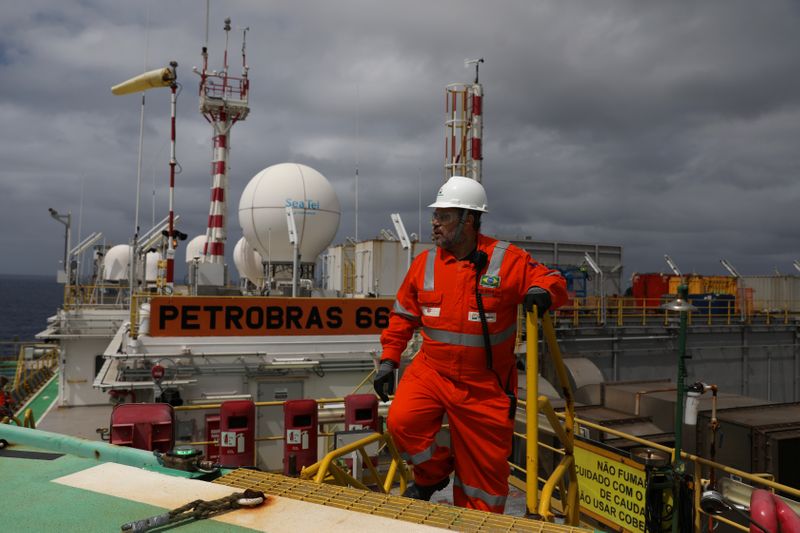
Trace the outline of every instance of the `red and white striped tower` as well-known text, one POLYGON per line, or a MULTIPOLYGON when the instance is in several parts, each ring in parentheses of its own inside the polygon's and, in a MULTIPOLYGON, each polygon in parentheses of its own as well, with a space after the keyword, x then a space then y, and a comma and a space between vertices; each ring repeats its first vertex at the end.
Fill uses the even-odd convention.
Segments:
POLYGON ((248 99, 249 91, 248 68, 246 63, 245 46, 247 27, 243 30, 242 53, 242 77, 233 77, 228 75, 228 43, 231 26, 229 17, 225 22, 226 39, 223 63, 223 68, 220 72, 208 70, 208 52, 205 46, 202 51, 203 63, 199 93, 201 112, 213 127, 213 158, 211 168, 212 179, 210 205, 206 238, 201 263, 224 264, 227 207, 226 194, 228 183, 227 172, 230 130, 235 123, 245 119, 249 112, 248 99))
POLYGON ((454 175, 470 177, 478 182, 482 182, 482 139, 483 121, 482 117, 483 101, 483 89, 479 81, 478 72, 479 64, 485 60, 481 59, 465 60, 465 66, 475 65, 475 80, 473 84, 459 83, 450 84, 446 88, 445 108, 446 112, 445 165, 445 181, 454 175))

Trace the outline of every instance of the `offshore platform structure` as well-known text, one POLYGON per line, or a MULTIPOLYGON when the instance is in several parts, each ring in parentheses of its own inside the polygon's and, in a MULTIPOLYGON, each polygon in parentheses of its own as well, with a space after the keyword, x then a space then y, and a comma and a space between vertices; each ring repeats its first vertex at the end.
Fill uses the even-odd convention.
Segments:
POLYGON ((465 60, 465 68, 475 64, 475 78, 473 84, 463 83, 455 83, 447 85, 445 102, 446 116, 445 127, 446 131, 445 144, 445 181, 453 176, 464 176, 482 182, 482 139, 483 121, 482 117, 483 101, 483 88, 479 81, 479 64, 484 62, 483 58, 465 60))
POLYGON ((203 66, 201 71, 194 67, 194 72, 200 75, 199 98, 199 110, 213 127, 213 158, 211 166, 212 180, 208 221, 205 244, 195 274, 196 285, 222 287, 225 283, 225 266, 224 262, 226 234, 227 198, 228 178, 227 174, 230 142, 230 131, 234 124, 245 119, 249 112, 248 100, 249 96, 248 66, 246 60, 246 34, 249 28, 244 27, 241 51, 242 63, 242 73, 240 77, 229 76, 228 49, 231 20, 227 17, 224 22, 225 44, 222 71, 208 70, 208 45, 202 47, 203 66))

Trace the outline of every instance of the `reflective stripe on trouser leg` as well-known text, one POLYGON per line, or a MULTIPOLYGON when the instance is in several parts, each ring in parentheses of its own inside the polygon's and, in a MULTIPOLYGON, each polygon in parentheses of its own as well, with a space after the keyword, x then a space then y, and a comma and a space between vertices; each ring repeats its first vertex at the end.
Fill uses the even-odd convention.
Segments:
POLYGON ((405 371, 401 380, 389 411, 387 425, 394 441, 404 458, 413 464, 415 483, 426 486, 434 485, 451 474, 453 468, 453 462, 449 448, 436 445, 435 438, 440 429, 445 411, 445 406, 441 383, 443 379, 418 357, 405 371))
POLYGON ((459 386, 463 393, 448 405, 448 416, 456 474, 459 480, 453 491, 455 505, 499 513, 503 512, 508 491, 508 478, 510 471, 507 459, 511 452, 513 429, 513 421, 508 418, 509 400, 491 374, 482 379, 477 379, 459 386))
POLYGON ((453 482, 453 486, 454 488, 458 487, 468 498, 482 500, 488 507, 499 507, 504 508, 506 503, 507 495, 493 495, 479 488, 465 485, 461 479, 456 475, 453 482))
POLYGON ((434 453, 438 446, 434 441, 429 447, 415 454, 411 455, 405 452, 403 452, 400 454, 403 459, 409 463, 413 465, 419 465, 429 460, 433 457, 434 453))

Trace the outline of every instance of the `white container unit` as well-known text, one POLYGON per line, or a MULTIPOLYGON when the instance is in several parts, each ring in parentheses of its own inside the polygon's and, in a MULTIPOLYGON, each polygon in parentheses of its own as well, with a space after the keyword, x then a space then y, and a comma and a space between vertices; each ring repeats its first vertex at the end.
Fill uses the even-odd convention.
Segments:
POLYGON ((744 276, 740 279, 739 290, 745 293, 748 300, 752 297, 752 310, 757 312, 800 311, 800 276, 786 275, 772 276, 744 276))
MULTIPOLYGON (((356 243, 354 260, 355 264, 355 294, 360 295, 372 295, 380 297, 393 297, 399 288, 406 274, 408 265, 408 252, 402 248, 401 243, 397 241, 372 240, 356 243)), ((413 243, 411 257, 414 257, 426 249, 433 248, 432 244, 413 243)))

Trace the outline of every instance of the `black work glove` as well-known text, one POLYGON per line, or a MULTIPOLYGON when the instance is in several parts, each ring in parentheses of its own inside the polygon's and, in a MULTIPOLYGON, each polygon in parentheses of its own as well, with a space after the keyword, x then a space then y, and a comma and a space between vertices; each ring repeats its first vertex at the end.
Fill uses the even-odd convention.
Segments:
POLYGON ((536 306, 540 317, 549 309, 552 303, 550 295, 548 291, 540 287, 534 286, 526 294, 523 301, 523 305, 525 312, 532 312, 534 304, 536 306))
POLYGON ((395 374, 397 366, 394 362, 388 359, 385 359, 380 361, 379 367, 373 382, 374 389, 383 402, 387 402, 389 398, 388 394, 394 394, 395 374))

